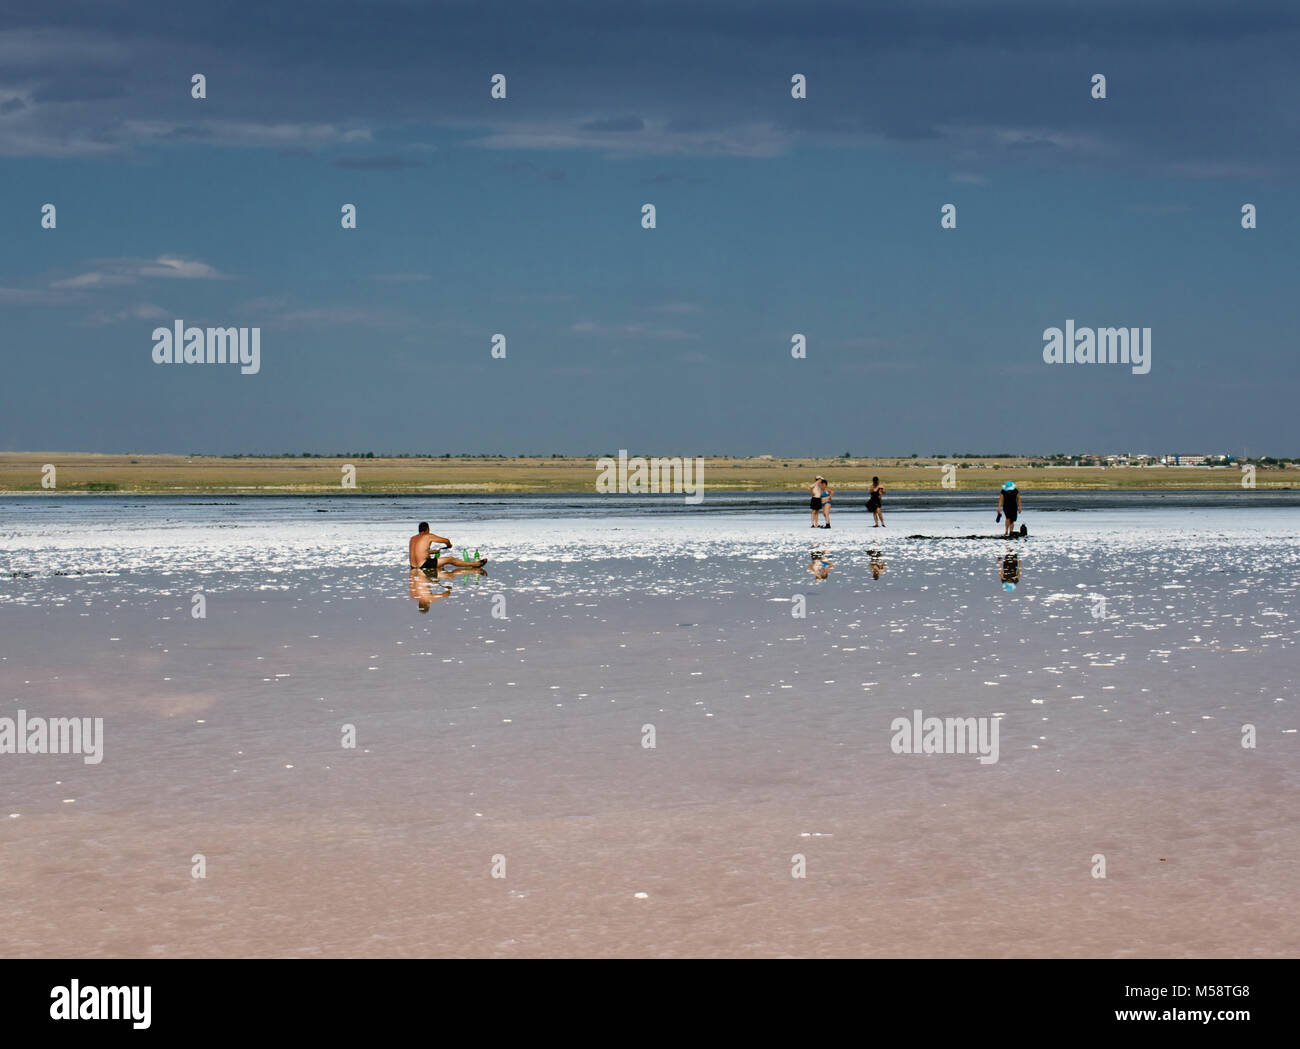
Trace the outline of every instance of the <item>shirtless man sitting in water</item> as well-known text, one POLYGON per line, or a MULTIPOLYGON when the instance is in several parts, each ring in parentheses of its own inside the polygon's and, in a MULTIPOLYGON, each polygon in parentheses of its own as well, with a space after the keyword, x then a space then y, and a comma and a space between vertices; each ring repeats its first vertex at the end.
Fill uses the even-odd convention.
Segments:
POLYGON ((487 562, 487 558, 482 558, 477 561, 468 561, 456 558, 439 550, 431 554, 430 549, 435 542, 442 544, 443 549, 450 549, 451 544, 450 540, 432 533, 427 522, 419 522, 418 531, 409 541, 409 567, 413 569, 422 569, 426 571, 437 571, 440 565, 451 565, 456 567, 471 568, 480 567, 487 562))

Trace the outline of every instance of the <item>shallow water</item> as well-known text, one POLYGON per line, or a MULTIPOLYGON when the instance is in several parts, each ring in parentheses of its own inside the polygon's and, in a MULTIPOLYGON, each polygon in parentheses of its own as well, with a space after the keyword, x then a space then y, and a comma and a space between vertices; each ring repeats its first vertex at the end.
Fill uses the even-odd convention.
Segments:
POLYGON ((584 499, 0 499, 0 714, 104 717, 104 761, 88 766, 76 755, 0 754, 0 828, 6 880, 0 954, 949 955, 1284 955, 1299 948, 1296 663, 1300 517, 1293 505, 1076 506, 1073 496, 1026 511, 1027 541, 906 538, 995 532, 990 507, 888 508, 885 529, 839 498, 831 530, 811 530, 798 506, 749 495, 706 511, 584 499), (457 544, 489 554, 488 575, 451 578, 422 613, 405 564, 405 539, 421 515, 457 544), (999 755, 893 753, 892 720, 925 715, 998 719, 999 755), (834 564, 823 581, 808 570, 812 548, 834 564), (207 857, 207 878, 191 878, 194 853, 207 857), (357 747, 341 746, 343 725, 356 726, 357 747), (806 857, 807 877, 791 878, 794 855, 806 857), (1096 855, 1106 856, 1107 878, 1091 877, 1096 855), (1242 748, 1243 724, 1254 725, 1256 747, 1242 748), (490 877, 496 855, 505 856, 506 878, 490 877))

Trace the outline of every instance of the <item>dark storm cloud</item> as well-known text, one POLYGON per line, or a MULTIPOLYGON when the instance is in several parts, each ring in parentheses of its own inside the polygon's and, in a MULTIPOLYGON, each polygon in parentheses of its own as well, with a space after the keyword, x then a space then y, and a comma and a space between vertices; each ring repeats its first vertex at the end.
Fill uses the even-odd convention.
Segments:
MULTIPOLYGON (((967 3, 962 0, 913 0, 884 4, 753 2, 487 3, 436 9, 405 3, 178 5, 151 0, 89 4, 52 0, 41 5, 12 5, 0 36, 0 152, 59 155, 94 152, 108 144, 95 136, 107 126, 149 127, 156 141, 169 123, 183 129, 196 123, 188 76, 208 75, 210 107, 231 123, 365 127, 412 124, 474 131, 471 142, 496 148, 576 149, 648 154, 772 156, 801 145, 885 144, 967 167, 1018 163, 1021 156, 1070 168, 1141 169, 1187 177, 1296 171, 1297 155, 1291 115, 1300 104, 1293 68, 1300 32, 1300 7, 1262 0, 1226 5, 1183 0, 967 3), (488 98, 488 76, 505 72, 511 99, 497 105, 488 98), (1106 73, 1111 95, 1104 103, 1088 99, 1089 76, 1106 73), (808 101, 791 102, 788 77, 797 71, 809 77, 808 101), (20 112, 6 95, 20 95, 34 104, 20 112), (623 108, 637 117, 606 115, 623 108)), ((221 144, 266 145, 270 136, 252 134, 239 141, 215 135, 221 144)))
POLYGON ((112 70, 102 70, 96 73, 83 70, 77 78, 57 79, 46 82, 31 94, 33 103, 39 105, 51 103, 82 102, 96 102, 124 98, 128 93, 126 85, 115 78, 116 72, 112 70))

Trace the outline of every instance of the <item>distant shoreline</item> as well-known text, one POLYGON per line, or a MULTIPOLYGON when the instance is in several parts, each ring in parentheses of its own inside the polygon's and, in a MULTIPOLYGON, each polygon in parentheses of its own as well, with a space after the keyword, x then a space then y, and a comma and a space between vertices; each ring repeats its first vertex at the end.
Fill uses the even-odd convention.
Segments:
MULTIPOLYGON (((0 494, 74 494, 177 495, 404 494, 408 495, 561 494, 595 494, 598 471, 595 458, 247 458, 163 455, 105 455, 74 453, 0 453, 0 494), (343 487, 343 467, 355 466, 355 488, 343 487), (54 488, 42 484, 46 466, 54 466, 54 488)), ((1243 491, 1239 467, 1089 467, 1031 466, 1025 459, 981 460, 888 459, 703 458, 704 489, 718 493, 805 492, 815 474, 823 474, 843 493, 865 490, 875 475, 888 487, 915 492, 992 491, 1009 478, 1025 491, 1243 491), (954 489, 943 486, 944 463, 954 464, 954 489)), ((1255 490, 1300 489, 1300 468, 1258 467, 1255 477, 1255 490)))

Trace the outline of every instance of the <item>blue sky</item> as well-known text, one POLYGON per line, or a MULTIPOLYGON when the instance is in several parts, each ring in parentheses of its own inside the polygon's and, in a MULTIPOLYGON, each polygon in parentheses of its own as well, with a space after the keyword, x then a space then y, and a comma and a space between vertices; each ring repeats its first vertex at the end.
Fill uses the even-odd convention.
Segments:
POLYGON ((908 3, 641 2, 621 3, 51 3, 0 6, 0 347, 0 450, 416 452, 857 455, 1114 450, 1295 454, 1295 332, 1300 8, 1264 2, 908 3), (154 365, 151 332, 175 321, 262 328, 262 371, 154 365), (1152 370, 1044 364, 1041 332, 1070 318, 1080 325, 1152 328, 1152 370), (791 333, 808 335, 808 359, 790 358, 791 333), (808 76, 808 99, 790 99, 791 74, 808 76), (340 229, 341 204, 358 206, 358 229, 340 229), (1257 205, 1259 229, 1241 229, 1241 204, 1257 205), (493 332, 508 336, 506 360, 488 356, 493 332), (506 74, 509 98, 489 98, 492 74, 506 74), (939 229, 944 203, 958 206, 958 229, 939 229), (42 204, 57 205, 58 229, 40 229, 42 204), (190 98, 191 74, 206 74, 208 98, 190 98), (1092 74, 1106 74, 1108 98, 1090 98, 1092 74), (657 206, 657 229, 640 228, 642 204, 657 206))

